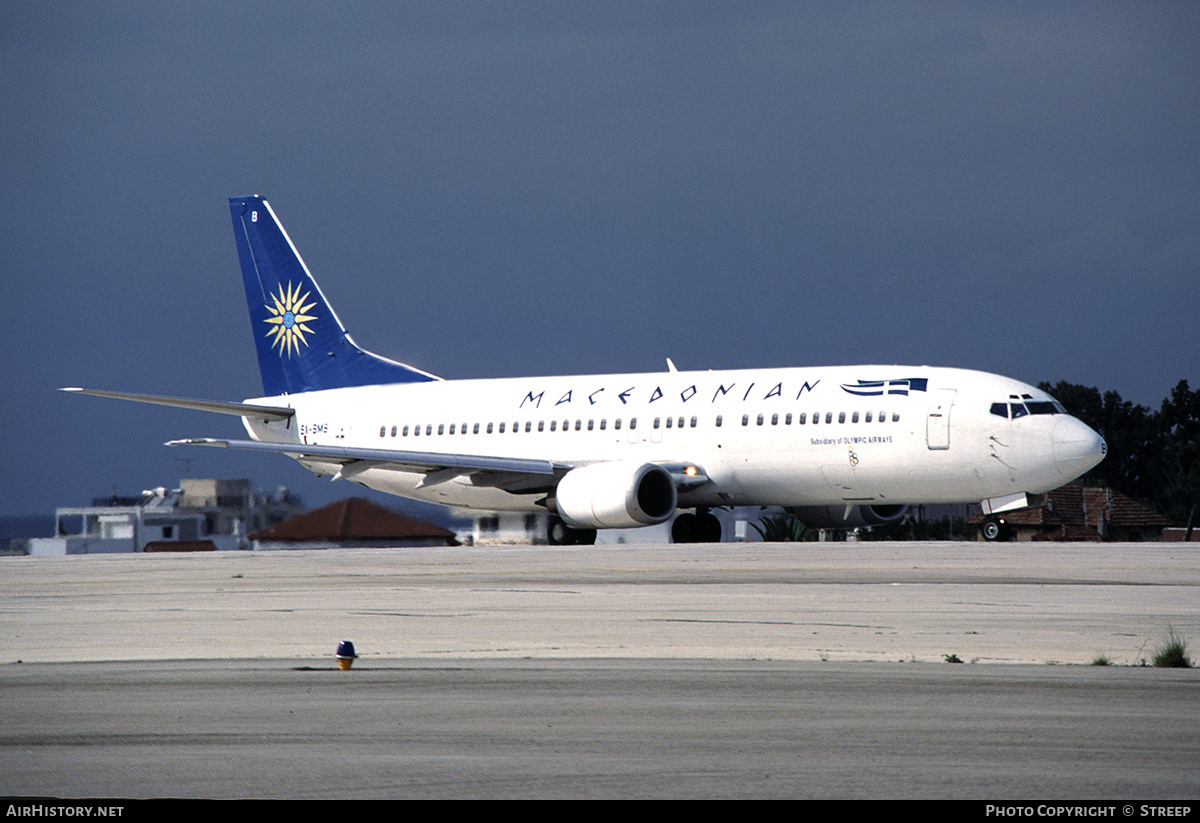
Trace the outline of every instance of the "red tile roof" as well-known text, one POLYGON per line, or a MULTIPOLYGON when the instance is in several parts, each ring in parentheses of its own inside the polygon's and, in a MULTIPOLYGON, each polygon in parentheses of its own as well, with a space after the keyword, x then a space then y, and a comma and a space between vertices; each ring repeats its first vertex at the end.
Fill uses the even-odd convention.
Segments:
MULTIPOLYGON (((1110 528, 1161 528, 1172 525, 1170 520, 1149 507, 1119 492, 1107 488, 1083 487, 1077 484, 1069 484, 1048 493, 1048 505, 1019 509, 1003 513, 1003 517, 1011 525, 1047 527, 1095 527, 1101 516, 1105 517, 1110 528)), ((975 514, 967 522, 979 523, 985 519, 984 514, 975 514)))
POLYGON ((450 539, 454 533, 440 527, 387 509, 363 498, 348 498, 295 517, 275 526, 251 534, 249 539, 265 541, 352 540, 379 540, 425 538, 450 539))

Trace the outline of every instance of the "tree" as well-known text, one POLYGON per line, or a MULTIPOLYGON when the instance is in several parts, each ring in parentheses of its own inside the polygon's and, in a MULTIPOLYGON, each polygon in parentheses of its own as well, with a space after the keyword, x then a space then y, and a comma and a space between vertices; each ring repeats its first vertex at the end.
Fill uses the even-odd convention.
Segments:
POLYGON ((1122 400, 1118 392, 1110 391, 1101 395, 1098 389, 1061 381, 1052 387, 1046 382, 1037 386, 1057 398, 1069 412, 1101 434, 1108 445, 1108 452, 1104 460, 1081 479, 1083 483, 1099 484, 1119 491, 1133 498, 1149 502, 1154 501, 1160 492, 1161 471, 1158 465, 1161 448, 1160 427, 1151 409, 1122 400))
POLYGON ((1186 380, 1177 384, 1158 412, 1123 400, 1115 390, 1100 394, 1098 389, 1061 381, 1052 387, 1043 381, 1038 387, 1056 397, 1068 411, 1100 433, 1108 444, 1108 454, 1102 462, 1080 480, 1086 483, 1101 484, 1151 505, 1176 522, 1188 523, 1189 528, 1195 523, 1200 492, 1200 390, 1190 391, 1186 380))
POLYGON ((1196 518, 1197 504, 1200 499, 1200 390, 1190 391, 1187 381, 1180 381, 1164 401, 1157 417, 1163 442, 1162 479, 1163 488, 1161 506, 1164 514, 1188 527, 1188 540, 1196 518))

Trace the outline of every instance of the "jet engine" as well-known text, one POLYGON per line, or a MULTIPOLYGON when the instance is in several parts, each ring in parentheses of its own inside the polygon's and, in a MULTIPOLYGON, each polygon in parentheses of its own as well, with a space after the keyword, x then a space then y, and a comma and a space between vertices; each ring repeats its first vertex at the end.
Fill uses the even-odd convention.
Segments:
POLYGON ((818 506, 796 507, 787 510, 797 518, 813 528, 823 529, 834 528, 849 529, 868 526, 883 525, 899 522, 907 511, 907 505, 880 505, 854 506, 846 517, 845 506, 818 506))
POLYGON ((573 469, 559 481, 553 502, 557 512, 569 525, 580 528, 625 528, 659 524, 669 519, 675 511, 677 504, 677 491, 675 483, 667 469, 659 465, 615 461, 594 464, 573 469))

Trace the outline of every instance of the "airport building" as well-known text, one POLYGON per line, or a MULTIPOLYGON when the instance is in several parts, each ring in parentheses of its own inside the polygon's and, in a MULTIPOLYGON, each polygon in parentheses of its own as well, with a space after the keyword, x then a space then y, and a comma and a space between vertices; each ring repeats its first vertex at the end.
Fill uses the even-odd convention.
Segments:
POLYGON ((134 496, 97 499, 88 507, 64 507, 55 510, 55 537, 29 539, 28 550, 30 555, 59 555, 148 552, 237 550, 251 548, 247 534, 278 523, 304 510, 302 502, 292 497, 284 486, 270 494, 252 494, 249 479, 210 479, 184 478, 177 489, 156 488, 134 496))

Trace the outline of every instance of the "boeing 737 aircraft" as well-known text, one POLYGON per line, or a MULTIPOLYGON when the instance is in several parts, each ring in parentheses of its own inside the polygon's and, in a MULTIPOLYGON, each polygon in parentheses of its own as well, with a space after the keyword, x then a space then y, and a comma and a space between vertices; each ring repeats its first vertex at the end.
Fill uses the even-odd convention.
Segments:
MULTIPOLYGON (((817 527, 848 527, 896 522, 909 504, 979 502, 990 515, 1025 506, 1098 464, 1107 449, 1101 437, 1041 390, 1009 378, 959 369, 884 365, 689 372, 669 368, 660 373, 447 380, 365 351, 350 338, 267 201, 256 195, 229 199, 264 391, 263 396, 236 403, 77 389, 71 391, 241 416, 251 440, 197 439, 169 443, 281 452, 316 474, 345 479, 388 493, 451 506, 492 511, 549 511, 551 543, 593 543, 597 529, 655 525, 675 518, 671 531, 677 542, 720 540, 720 524, 711 509, 726 506, 781 506, 817 527)), ((989 540, 1002 535, 995 517, 983 529, 989 540)))

